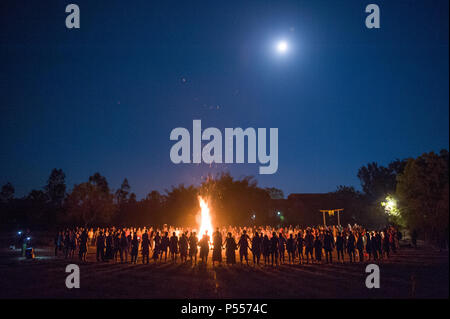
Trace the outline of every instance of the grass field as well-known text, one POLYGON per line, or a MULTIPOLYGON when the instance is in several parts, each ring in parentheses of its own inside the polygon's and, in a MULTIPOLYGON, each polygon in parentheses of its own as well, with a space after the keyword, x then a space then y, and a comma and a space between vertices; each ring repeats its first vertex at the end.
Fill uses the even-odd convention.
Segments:
POLYGON ((449 277, 448 264, 449 259, 448 252, 441 252, 421 247, 416 250, 409 247, 402 248, 388 260, 379 262, 381 287, 377 289, 368 289, 365 285, 365 263, 290 265, 285 264, 277 267, 265 266, 249 266, 237 264, 232 266, 223 265, 213 268, 210 261, 207 266, 167 262, 145 265, 139 259, 137 265, 108 262, 96 262, 94 248, 90 248, 87 262, 79 262, 76 255, 72 260, 52 256, 53 251, 50 247, 35 250, 37 257, 31 261, 20 257, 20 251, 4 249, 0 250, 0 298, 412 298, 448 298, 449 277), (65 266, 73 262, 80 266, 80 289, 67 289, 65 285, 65 266))

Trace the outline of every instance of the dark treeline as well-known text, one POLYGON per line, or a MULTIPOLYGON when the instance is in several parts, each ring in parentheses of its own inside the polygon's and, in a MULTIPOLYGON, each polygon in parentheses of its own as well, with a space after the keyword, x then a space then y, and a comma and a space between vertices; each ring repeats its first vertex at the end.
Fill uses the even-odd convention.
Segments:
MULTIPOLYGON (((308 207, 301 206, 292 195, 285 199, 282 191, 275 188, 260 188, 253 176, 235 180, 228 172, 206 178, 200 186, 177 185, 164 192, 152 191, 143 199, 137 200, 126 177, 118 190, 111 189, 106 178, 99 173, 92 174, 86 182, 75 185, 71 191, 67 190, 65 173, 60 169, 53 169, 43 189, 33 190, 25 197, 15 198, 13 185, 9 182, 2 186, 0 194, 0 223, 2 228, 9 229, 15 228, 52 229, 59 226, 97 226, 108 225, 127 226, 154 225, 197 226, 196 216, 199 212, 198 195, 204 196, 209 201, 215 225, 233 225, 237 226, 262 225, 301 225, 306 226, 321 222, 321 218, 317 211, 308 211, 308 207), (283 214, 281 219, 277 212, 282 208, 283 214)), ((423 234, 423 238, 438 242, 448 237, 448 195, 449 191, 448 150, 443 150, 438 154, 426 153, 414 159, 396 160, 386 166, 370 163, 360 168, 357 175, 361 182, 362 192, 351 186, 338 186, 335 192, 323 196, 343 204, 346 213, 342 215, 341 224, 356 223, 361 225, 380 226, 388 222, 403 226, 423 234), (394 196, 398 201, 399 216, 388 217, 380 203, 388 196, 394 196)))

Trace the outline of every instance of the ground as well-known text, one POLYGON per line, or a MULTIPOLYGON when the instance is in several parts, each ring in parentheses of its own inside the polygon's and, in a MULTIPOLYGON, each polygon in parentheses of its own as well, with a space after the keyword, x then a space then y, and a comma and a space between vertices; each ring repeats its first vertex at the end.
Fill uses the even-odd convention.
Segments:
POLYGON ((143 265, 139 260, 137 265, 108 262, 96 262, 94 248, 90 248, 87 262, 79 262, 76 255, 72 260, 52 256, 52 247, 36 249, 36 258, 27 260, 20 256, 20 250, 0 249, 0 298, 412 298, 449 298, 449 258, 448 253, 421 247, 416 250, 407 246, 402 248, 388 260, 379 262, 381 287, 377 289, 368 289, 365 285, 367 263, 345 264, 282 265, 277 267, 265 266, 249 266, 237 264, 230 267, 223 264, 214 268, 209 261, 207 266, 176 263, 171 262, 143 265), (65 285, 65 266, 71 263, 80 265, 80 289, 67 289, 65 285))

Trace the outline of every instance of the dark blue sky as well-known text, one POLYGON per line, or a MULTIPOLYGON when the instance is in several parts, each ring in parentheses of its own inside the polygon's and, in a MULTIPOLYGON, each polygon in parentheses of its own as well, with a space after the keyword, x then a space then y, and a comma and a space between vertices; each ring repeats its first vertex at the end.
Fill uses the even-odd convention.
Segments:
POLYGON ((228 170, 235 176, 255 175, 260 185, 279 187, 287 194, 294 192, 328 192, 342 184, 360 186, 356 175, 359 167, 371 161, 386 164, 393 159, 413 156, 449 147, 449 92, 448 1, 414 0, 368 1, 166 1, 47 1, 2 0, 0 4, 0 124, 1 133, 0 183, 12 182, 19 196, 44 185, 52 168, 63 168, 69 185, 85 181, 96 171, 107 177, 111 187, 117 188, 126 176, 139 198, 154 189, 162 191, 172 185, 198 183, 205 174, 228 170), (279 169, 275 175, 258 175, 258 164, 198 165, 193 164, 175 165, 170 162, 170 131, 179 125, 192 131, 192 119, 201 119, 203 127, 279 127, 279 169), (70 3, 79 4, 81 12, 81 30, 68 30, 65 26, 65 6, 70 3), (366 29, 364 8, 368 3, 377 3, 381 9, 381 29, 366 29), (286 57, 274 55, 272 44, 279 38, 287 38, 292 49, 286 57))

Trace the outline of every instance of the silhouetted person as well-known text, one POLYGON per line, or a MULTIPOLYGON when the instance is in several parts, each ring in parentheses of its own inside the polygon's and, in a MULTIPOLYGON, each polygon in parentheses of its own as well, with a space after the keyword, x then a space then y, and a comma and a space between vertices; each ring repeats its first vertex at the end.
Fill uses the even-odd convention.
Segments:
POLYGON ((158 260, 160 252, 161 240, 161 236, 160 238, 159 232, 156 232, 156 234, 154 238, 154 243, 153 258, 155 262, 158 260))
POLYGON ((275 261, 275 265, 278 265, 278 244, 279 242, 277 236, 275 232, 272 233, 272 237, 270 240, 270 247, 271 265, 273 266, 275 261))
POLYGON ((212 263, 214 268, 214 263, 217 261, 220 265, 222 261, 222 245, 223 241, 222 236, 219 230, 219 228, 217 228, 213 235, 213 248, 212 263))
POLYGON ((417 249, 417 245, 418 233, 416 229, 414 229, 411 234, 411 240, 412 246, 415 248, 413 249, 417 249))
POLYGON ((341 232, 338 232, 338 234, 336 238, 336 245, 337 257, 338 261, 344 262, 344 238, 341 232))
POLYGON ((139 240, 137 236, 137 235, 136 231, 133 235, 131 242, 131 263, 132 263, 136 264, 138 255, 139 244, 139 240))
POLYGON ((365 248, 366 252, 368 255, 369 260, 371 260, 372 252, 372 246, 370 232, 366 230, 366 235, 365 233, 366 239, 366 244, 365 248))
POLYGON ((307 233, 304 240, 305 246, 305 253, 307 262, 309 265, 309 257, 311 257, 311 261, 313 261, 313 257, 314 241, 314 235, 312 235, 310 230, 307 230, 307 233))
POLYGON ((281 232, 280 233, 278 239, 279 241, 278 245, 278 249, 280 264, 285 262, 285 250, 286 240, 281 232))
POLYGON ((121 262, 123 262, 127 263, 128 261, 128 248, 129 246, 128 239, 125 232, 123 231, 120 238, 120 258, 121 262))
POLYGON ((303 261, 304 255, 303 257, 304 239, 301 233, 298 233, 296 237, 296 243, 297 251, 299 258, 299 263, 301 264, 303 261))
POLYGON ((150 241, 147 230, 146 229, 144 233, 142 236, 141 250, 142 252, 142 262, 144 265, 144 263, 148 264, 149 262, 150 243, 150 241))
POLYGON ((324 236, 324 242, 323 242, 326 259, 326 263, 332 263, 332 254, 335 244, 334 239, 330 231, 327 231, 324 236))
POLYGON ((385 235, 383 239, 382 238, 383 246, 383 257, 386 256, 386 258, 389 258, 390 247, 391 245, 390 239, 391 235, 386 231, 385 230, 385 235))
POLYGON ((70 235, 70 257, 73 258, 74 256, 77 244, 76 232, 71 232, 70 235))
POLYGON ((82 261, 86 261, 87 248, 88 236, 88 235, 85 229, 83 231, 80 236, 79 251, 79 259, 82 261))
POLYGON ((350 260, 351 263, 356 261, 355 258, 355 246, 356 240, 354 235, 353 232, 350 232, 347 242, 347 250, 350 260))
POLYGON ((188 243, 187 232, 186 232, 182 234, 179 241, 180 257, 182 262, 186 262, 187 261, 188 249, 188 243))
POLYGON ((175 232, 173 232, 171 239, 170 237, 169 248, 171 259, 172 261, 176 263, 178 251, 178 237, 177 237, 175 232))
POLYGON ((264 259, 264 264, 266 265, 270 262, 269 260, 271 243, 267 235, 265 235, 262 241, 262 252, 264 259))
POLYGON ((375 241, 376 245, 377 253, 380 259, 381 257, 382 259, 382 240, 380 232, 377 231, 375 235, 375 241))
POLYGON ((207 261, 209 253, 209 244, 210 238, 207 233, 207 231, 206 231, 199 243, 200 249, 200 258, 202 259, 202 263, 207 264, 207 261))
POLYGON ((292 233, 291 233, 286 243, 286 251, 287 249, 289 263, 294 263, 295 261, 295 256, 296 246, 295 248, 296 242, 292 233))
POLYGON ((103 235, 103 232, 100 232, 98 237, 97 238, 97 244, 96 242, 97 248, 97 252, 96 257, 97 261, 104 261, 105 259, 104 251, 105 247, 105 239, 103 235))
POLYGON ((262 248, 262 239, 259 235, 258 232, 255 232, 255 236, 252 239, 252 251, 253 263, 259 265, 260 263, 260 259, 262 248))
POLYGON ((194 260, 194 265, 196 265, 197 260, 198 244, 198 240, 195 232, 193 232, 189 238, 189 254, 191 262, 192 263, 193 258, 194 260))
POLYGON ((166 231, 161 239, 160 248, 159 247, 160 253, 160 262, 162 259, 163 253, 165 257, 164 260, 166 263, 167 259, 167 253, 170 242, 168 235, 168 232, 166 231))
POLYGON ((358 237, 356 243, 356 249, 358 250, 359 260, 361 262, 365 261, 364 260, 364 248, 363 235, 360 233, 358 233, 358 237))
POLYGON ((58 251, 61 250, 63 239, 62 233, 60 230, 56 235, 54 240, 55 248, 55 257, 58 256, 58 251))
POLYGON ((233 239, 232 234, 233 233, 229 232, 225 242, 226 252, 226 260, 227 264, 235 264, 236 262, 236 254, 235 250, 237 249, 237 245, 234 238, 233 239))
POLYGON ((321 239, 320 241, 320 236, 316 236, 314 243, 314 247, 316 260, 318 263, 321 263, 322 259, 322 251, 323 245, 321 239))
POLYGON ((106 246, 105 255, 105 260, 108 260, 113 258, 113 238, 111 232, 108 232, 108 234, 105 239, 106 246))
POLYGON ((372 233, 371 242, 371 249, 373 256, 374 261, 378 260, 378 252, 377 241, 375 232, 372 233))
POLYGON ((249 242, 249 238, 247 234, 245 229, 238 242, 239 251, 240 257, 240 262, 242 265, 243 259, 244 257, 248 266, 248 254, 249 242))

